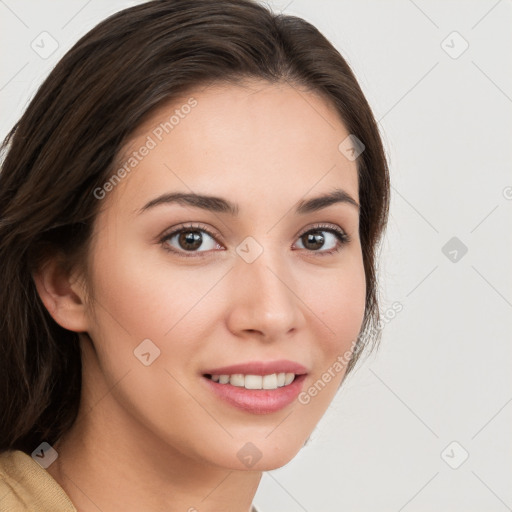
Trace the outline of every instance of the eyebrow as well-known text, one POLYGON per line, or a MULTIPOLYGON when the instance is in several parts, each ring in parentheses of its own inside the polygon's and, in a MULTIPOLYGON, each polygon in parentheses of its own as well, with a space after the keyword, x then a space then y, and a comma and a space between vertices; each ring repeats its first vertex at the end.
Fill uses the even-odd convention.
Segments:
MULTIPOLYGON (((138 210, 136 214, 140 214, 159 205, 176 203, 218 213, 226 213, 236 217, 239 212, 239 205, 220 197, 190 193, 176 193, 165 193, 151 200, 138 210)), ((359 210, 360 206, 347 192, 339 188, 335 188, 332 192, 306 200, 297 203, 295 213, 301 215, 321 210, 337 203, 344 203, 349 204, 355 207, 359 210)))

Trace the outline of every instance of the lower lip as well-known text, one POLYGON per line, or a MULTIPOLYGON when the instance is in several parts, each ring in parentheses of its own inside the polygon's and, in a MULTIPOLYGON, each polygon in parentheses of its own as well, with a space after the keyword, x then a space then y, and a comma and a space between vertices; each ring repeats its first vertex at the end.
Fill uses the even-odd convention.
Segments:
POLYGON ((229 384, 220 384, 206 377, 202 377, 211 390, 219 397, 236 408, 255 414, 269 414, 280 410, 291 404, 298 396, 301 392, 306 375, 304 374, 296 377, 291 384, 271 390, 251 390, 229 384))

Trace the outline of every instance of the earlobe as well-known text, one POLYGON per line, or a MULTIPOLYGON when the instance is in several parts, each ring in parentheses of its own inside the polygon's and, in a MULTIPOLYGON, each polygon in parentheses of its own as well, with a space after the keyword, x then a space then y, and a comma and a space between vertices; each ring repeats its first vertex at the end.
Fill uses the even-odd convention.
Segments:
POLYGON ((43 264, 36 270, 31 273, 38 293, 44 305, 54 320, 61 326, 66 329, 76 332, 87 332, 89 328, 87 318, 87 305, 85 301, 85 291, 81 281, 64 271, 64 267, 62 261, 59 257, 52 257, 43 264))

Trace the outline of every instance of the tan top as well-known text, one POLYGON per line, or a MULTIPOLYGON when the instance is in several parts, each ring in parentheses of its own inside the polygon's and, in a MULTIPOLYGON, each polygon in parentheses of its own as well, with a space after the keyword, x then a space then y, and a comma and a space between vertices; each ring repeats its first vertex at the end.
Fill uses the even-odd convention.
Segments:
MULTIPOLYGON (((77 512, 77 510, 64 490, 50 474, 47 470, 40 466, 38 462, 21 450, 11 450, 0 454, 0 511, 5 512, 77 512)), ((254 505, 250 512, 258 512, 254 505)))
POLYGON ((11 450, 0 454, 0 511, 5 512, 78 512, 63 489, 53 478, 48 471, 41 466, 30 456, 19 450, 11 450))

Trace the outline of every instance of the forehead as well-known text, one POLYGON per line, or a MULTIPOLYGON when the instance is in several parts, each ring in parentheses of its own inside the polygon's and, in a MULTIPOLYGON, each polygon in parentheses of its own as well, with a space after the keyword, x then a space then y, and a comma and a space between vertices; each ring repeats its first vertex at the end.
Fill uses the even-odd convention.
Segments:
POLYGON ((239 85, 219 84, 192 91, 158 108, 132 135, 118 157, 114 171, 122 166, 129 170, 129 176, 121 181, 111 195, 118 194, 123 187, 123 195, 135 209, 144 200, 158 193, 174 191, 201 193, 229 197, 243 206, 244 200, 258 197, 266 199, 265 205, 294 203, 301 197, 340 187, 358 200, 357 164, 340 151, 339 146, 349 135, 336 110, 329 102, 317 94, 286 83, 272 84, 262 81, 252 80, 239 85))

